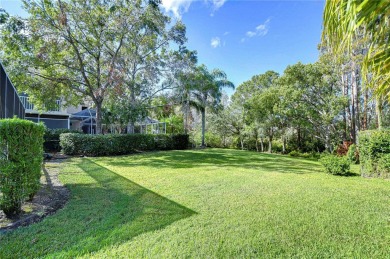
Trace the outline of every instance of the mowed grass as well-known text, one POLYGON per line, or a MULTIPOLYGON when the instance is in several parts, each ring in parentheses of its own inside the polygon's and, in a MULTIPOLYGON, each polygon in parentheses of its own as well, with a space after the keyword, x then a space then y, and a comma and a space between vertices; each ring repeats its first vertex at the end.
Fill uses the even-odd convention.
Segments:
POLYGON ((342 177, 325 174, 318 162, 275 155, 233 150, 208 149, 150 153, 128 156, 96 158, 76 158, 61 165, 61 179, 72 192, 71 199, 65 208, 37 224, 0 236, 0 258, 20 258, 39 257, 58 258, 81 257, 106 258, 318 258, 390 258, 390 181, 379 179, 365 179, 358 176, 342 177))

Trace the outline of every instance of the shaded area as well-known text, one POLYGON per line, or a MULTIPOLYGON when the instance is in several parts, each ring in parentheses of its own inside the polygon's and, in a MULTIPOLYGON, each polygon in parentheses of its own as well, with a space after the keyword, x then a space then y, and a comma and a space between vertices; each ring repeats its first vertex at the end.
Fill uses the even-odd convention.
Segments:
POLYGON ((34 258, 43 256, 58 257, 71 257, 89 254, 111 245, 118 245, 146 232, 160 229, 171 224, 176 221, 193 215, 195 212, 157 194, 87 159, 78 160, 77 166, 86 173, 72 173, 67 177, 74 177, 78 178, 76 182, 83 182, 83 184, 75 184, 67 185, 73 194, 71 200, 65 208, 59 211, 56 215, 28 228, 22 229, 5 235, 0 238, 1 247, 0 252, 0 258, 12 258, 19 257, 34 258), (27 252, 21 248, 29 247, 27 252))
POLYGON ((4 233, 20 227, 29 225, 40 221, 47 216, 53 214, 65 205, 69 198, 70 192, 58 181, 58 170, 53 170, 47 171, 45 164, 42 169, 43 170, 43 174, 40 180, 41 182, 41 187, 34 197, 31 201, 25 201, 22 206, 22 213, 12 218, 7 218, 5 214, 0 210, 0 233, 4 233))
POLYGON ((228 150, 209 149, 207 152, 194 150, 166 152, 158 152, 151 154, 144 154, 138 159, 123 159, 113 158, 105 159, 105 164, 112 166, 124 167, 143 166, 159 168, 170 168, 174 169, 179 168, 196 168, 200 166, 212 166, 238 168, 253 169, 259 168, 260 169, 281 173, 294 173, 299 174, 319 172, 322 167, 316 162, 308 160, 294 158, 286 156, 263 153, 245 151, 231 152, 228 150), (318 171, 313 169, 313 165, 318 167, 318 171))

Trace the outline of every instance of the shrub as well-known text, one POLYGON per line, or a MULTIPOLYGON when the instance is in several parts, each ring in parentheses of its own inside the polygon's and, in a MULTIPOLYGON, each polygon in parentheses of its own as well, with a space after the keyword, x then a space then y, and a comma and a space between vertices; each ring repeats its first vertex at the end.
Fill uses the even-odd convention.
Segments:
POLYGON ((172 135, 171 137, 173 148, 173 149, 182 150, 187 149, 189 145, 189 135, 183 134, 179 134, 175 135, 172 135))
POLYGON ((292 150, 294 151, 291 151, 288 155, 292 157, 298 157, 314 159, 319 159, 320 157, 319 153, 313 151, 309 153, 308 152, 302 153, 298 152, 300 151, 292 150))
POLYGON ((21 205, 24 200, 28 198, 32 198, 39 189, 40 185, 41 168, 43 157, 43 136, 45 128, 43 124, 36 124, 30 121, 15 118, 13 119, 6 119, 0 120, 0 147, 1 151, 0 156, 0 191, 2 195, 0 197, 0 207, 4 212, 8 216, 19 213, 21 209, 21 205))
POLYGON ((350 145, 348 151, 346 155, 348 159, 351 163, 358 164, 359 162, 359 156, 356 145, 355 144, 351 144, 353 145, 350 145))
POLYGON ((340 157, 333 155, 323 155, 320 160, 321 164, 325 167, 327 173, 329 173, 335 175, 345 175, 349 173, 350 166, 350 162, 347 157, 340 157))
POLYGON ((390 154, 390 130, 373 130, 369 131, 361 131, 359 134, 359 141, 358 148, 359 152, 360 168, 362 176, 377 177, 383 177, 388 178, 390 175, 386 172, 387 154, 390 154))
POLYGON ((292 157, 299 157, 300 155, 301 154, 297 151, 293 150, 294 151, 291 151, 288 155, 292 157))
POLYGON ((188 135, 169 135, 161 134, 157 135, 147 134, 116 134, 96 135, 92 135, 73 133, 65 133, 60 135, 60 144, 64 153, 68 155, 81 155, 94 156, 117 155, 129 154, 138 151, 183 149, 187 148, 189 139, 188 135))
POLYGON ((378 160, 377 171, 380 172, 381 176, 385 178, 390 178, 390 154, 383 154, 378 160))
POLYGON ((60 140, 60 134, 65 133, 81 133, 80 131, 68 129, 46 129, 44 136, 44 142, 43 147, 45 152, 59 152, 61 151, 60 140))

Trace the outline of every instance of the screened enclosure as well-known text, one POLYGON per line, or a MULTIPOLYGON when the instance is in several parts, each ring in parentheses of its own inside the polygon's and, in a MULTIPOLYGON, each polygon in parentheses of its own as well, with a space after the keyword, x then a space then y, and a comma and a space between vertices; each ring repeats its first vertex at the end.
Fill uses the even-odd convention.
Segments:
POLYGON ((0 61, 0 118, 12 118, 15 116, 24 119, 25 117, 25 109, 23 105, 15 88, 9 78, 3 66, 0 61))

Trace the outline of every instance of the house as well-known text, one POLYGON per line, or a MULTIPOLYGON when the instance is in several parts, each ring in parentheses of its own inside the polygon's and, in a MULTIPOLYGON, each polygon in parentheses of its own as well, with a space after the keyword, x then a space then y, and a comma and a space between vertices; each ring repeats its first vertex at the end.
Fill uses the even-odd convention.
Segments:
POLYGON ((34 107, 34 106, 30 101, 30 97, 25 94, 21 94, 20 99, 25 108, 25 119, 30 120, 34 122, 43 122, 47 128, 52 129, 59 129, 61 128, 79 130, 84 131, 84 133, 93 134, 96 132, 96 127, 95 123, 96 113, 94 110, 90 109, 86 105, 70 106, 65 106, 61 99, 56 100, 57 104, 55 108, 47 111, 40 111, 34 107))

